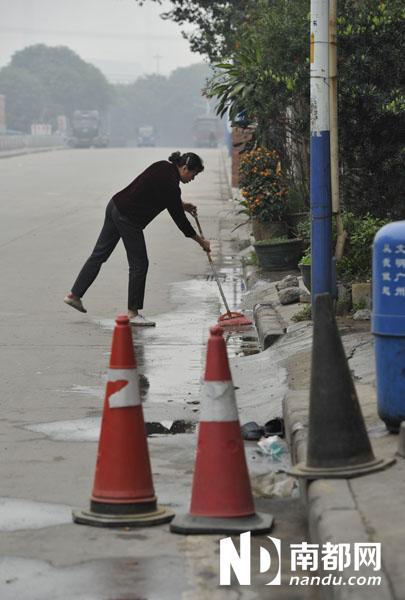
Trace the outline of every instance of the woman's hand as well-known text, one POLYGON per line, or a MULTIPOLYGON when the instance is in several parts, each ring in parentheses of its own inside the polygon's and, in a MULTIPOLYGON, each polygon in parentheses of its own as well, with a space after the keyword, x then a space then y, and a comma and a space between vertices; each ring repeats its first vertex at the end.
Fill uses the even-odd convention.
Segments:
POLYGON ((210 253, 211 251, 210 244, 209 240, 207 240, 204 238, 200 238, 200 242, 199 242, 202 248, 205 252, 210 253))
POLYGON ((197 215, 197 207, 191 203, 188 203, 182 202, 184 211, 189 213, 194 217, 198 216, 197 215))
POLYGON ((202 248, 205 252, 210 253, 211 251, 210 244, 209 240, 207 240, 203 237, 199 235, 197 235, 192 238, 193 239, 202 247, 202 248))

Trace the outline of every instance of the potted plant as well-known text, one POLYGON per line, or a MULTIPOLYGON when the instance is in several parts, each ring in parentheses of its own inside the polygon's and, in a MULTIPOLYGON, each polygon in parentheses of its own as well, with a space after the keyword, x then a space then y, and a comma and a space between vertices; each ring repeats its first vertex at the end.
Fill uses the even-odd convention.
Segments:
MULTIPOLYGON (((306 228, 309 220, 309 192, 304 184, 299 184, 295 183, 289 186, 289 190, 287 200, 288 213, 286 219, 290 232, 297 233, 302 227, 306 228)), ((297 237, 303 237, 302 235, 298 234, 297 237)))
POLYGON ((266 240, 256 241, 254 246, 260 268, 275 271, 297 269, 298 263, 302 253, 302 240, 298 238, 289 239, 285 236, 280 238, 273 238, 266 240))
POLYGON ((239 167, 239 183, 242 190, 241 211, 249 216, 252 224, 253 235, 257 241, 283 236, 287 233, 286 214, 287 216, 286 198, 288 191, 282 171, 280 158, 276 151, 259 147, 242 154, 239 167))

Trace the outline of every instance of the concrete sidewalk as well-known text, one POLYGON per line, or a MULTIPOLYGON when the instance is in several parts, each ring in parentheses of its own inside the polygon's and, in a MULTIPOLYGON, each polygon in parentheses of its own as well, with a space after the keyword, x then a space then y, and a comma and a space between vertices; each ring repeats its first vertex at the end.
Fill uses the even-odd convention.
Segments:
MULTIPOLYGON (((351 564, 343 572, 346 581, 350 576, 381 575, 381 585, 326 585, 322 587, 322 598, 368 600, 405 599, 405 571, 403 567, 405 560, 405 460, 398 456, 396 464, 386 470, 357 478, 320 480, 300 484, 302 497, 307 509, 311 542, 322 545, 329 541, 333 544, 367 542, 381 542, 382 570, 377 572, 368 567, 365 571, 355 572, 351 564)), ((256 323, 260 340, 272 340, 271 350, 275 356, 281 357, 281 365, 286 368, 289 389, 283 400, 283 413, 293 462, 305 461, 308 420, 311 351, 312 339, 312 321, 293 323, 292 316, 301 311, 304 305, 300 303, 285 305, 280 305, 275 283, 255 269, 248 269, 247 278, 249 290, 244 299, 244 309, 253 308, 256 304, 256 323)), ((338 318, 338 324, 374 452, 377 457, 391 457, 397 452, 398 436, 390 434, 378 417, 374 381, 374 360, 373 337, 370 331, 370 322, 359 322, 349 318, 338 318)), ((272 272, 273 279, 281 276, 272 272)), ((317 572, 321 576, 328 573, 317 572)))

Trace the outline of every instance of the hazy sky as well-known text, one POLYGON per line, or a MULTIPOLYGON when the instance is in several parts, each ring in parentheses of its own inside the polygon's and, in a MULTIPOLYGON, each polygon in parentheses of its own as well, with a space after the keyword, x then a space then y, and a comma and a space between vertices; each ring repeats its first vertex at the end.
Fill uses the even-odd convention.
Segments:
POLYGON ((170 3, 165 1, 161 6, 147 0, 143 7, 139 7, 134 0, 0 0, 0 67, 6 66, 14 52, 32 44, 43 43, 50 46, 65 45, 75 51, 81 58, 98 66, 111 81, 129 82, 142 74, 158 72, 167 75, 175 68, 201 62, 202 58, 198 55, 190 52, 187 41, 182 38, 179 26, 171 21, 163 21, 158 15, 169 7, 170 3))

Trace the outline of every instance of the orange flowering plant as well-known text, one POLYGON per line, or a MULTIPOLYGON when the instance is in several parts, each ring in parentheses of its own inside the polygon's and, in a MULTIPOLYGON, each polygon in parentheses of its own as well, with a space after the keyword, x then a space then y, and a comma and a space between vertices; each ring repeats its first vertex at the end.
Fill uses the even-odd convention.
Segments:
POLYGON ((245 213, 251 218, 256 218, 262 223, 283 221, 287 213, 287 198, 288 190, 282 170, 280 158, 276 150, 269 150, 259 147, 243 153, 239 166, 239 184, 242 190, 243 198, 240 203, 243 208, 241 212, 245 213))

